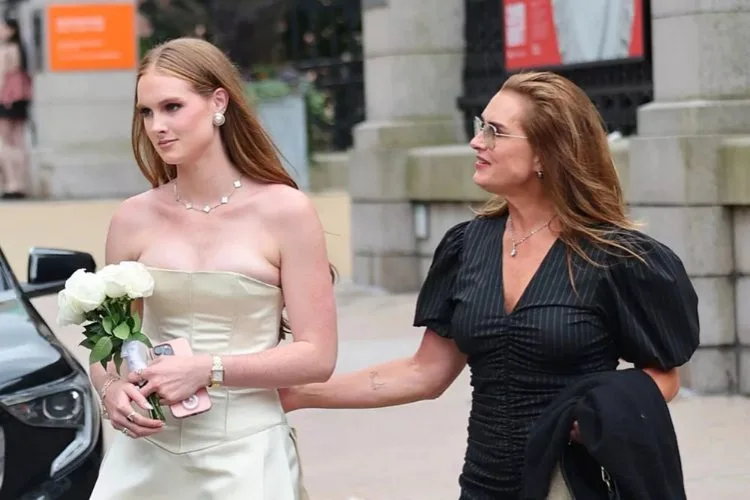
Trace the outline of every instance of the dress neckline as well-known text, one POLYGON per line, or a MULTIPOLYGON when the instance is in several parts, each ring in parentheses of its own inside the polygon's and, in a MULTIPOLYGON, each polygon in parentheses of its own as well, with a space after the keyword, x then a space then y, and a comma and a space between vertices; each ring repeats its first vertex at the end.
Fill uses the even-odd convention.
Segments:
POLYGON ((146 268, 150 271, 169 273, 195 275, 217 275, 234 276, 253 283, 278 291, 281 291, 280 287, 239 272, 223 270, 185 270, 164 268, 146 265, 146 268))
POLYGON ((525 306, 532 296, 535 291, 536 282, 541 280, 549 264, 559 245, 562 241, 559 237, 554 240, 552 244, 547 250, 532 275, 528 282, 521 292, 512 308, 509 311, 505 306, 505 275, 503 268, 505 260, 503 238, 507 223, 507 213, 500 222, 500 236, 497 240, 497 250, 500 257, 499 268, 499 284, 502 301, 503 314, 507 317, 512 316, 525 306))

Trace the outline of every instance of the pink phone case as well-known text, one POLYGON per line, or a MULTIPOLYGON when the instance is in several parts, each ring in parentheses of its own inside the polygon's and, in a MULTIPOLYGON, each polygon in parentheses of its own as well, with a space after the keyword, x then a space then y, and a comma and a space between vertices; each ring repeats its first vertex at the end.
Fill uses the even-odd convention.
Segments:
MULTIPOLYGON (((173 416, 178 419, 202 413, 209 410, 212 406, 209 394, 205 388, 200 388, 198 392, 180 403, 170 405, 170 409, 173 416)), ((182 337, 153 346, 155 355, 169 355, 171 354, 155 354, 165 349, 159 349, 160 346, 170 346, 172 351, 172 355, 179 356, 188 356, 192 355, 192 350, 188 341, 182 337)))

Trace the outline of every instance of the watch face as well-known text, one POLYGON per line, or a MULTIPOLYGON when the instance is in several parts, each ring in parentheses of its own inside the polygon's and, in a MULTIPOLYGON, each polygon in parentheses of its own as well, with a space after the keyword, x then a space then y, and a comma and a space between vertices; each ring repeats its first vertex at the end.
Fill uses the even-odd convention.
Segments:
POLYGON ((222 382, 223 380, 223 372, 221 371, 214 371, 213 373, 213 377, 215 381, 222 382))

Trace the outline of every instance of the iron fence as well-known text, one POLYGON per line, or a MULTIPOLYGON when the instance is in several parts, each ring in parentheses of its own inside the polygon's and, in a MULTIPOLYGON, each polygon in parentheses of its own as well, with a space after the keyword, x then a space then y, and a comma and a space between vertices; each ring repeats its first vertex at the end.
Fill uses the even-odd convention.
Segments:
MULTIPOLYGON (((645 23, 644 45, 646 54, 643 60, 613 61, 551 69, 576 83, 586 92, 601 114, 609 132, 618 131, 626 136, 637 132, 637 108, 653 100, 653 86, 650 23, 645 23)), ((502 1, 464 0, 466 12, 464 33, 466 44, 463 74, 463 93, 458 100, 458 106, 463 115, 465 129, 468 136, 473 135, 472 117, 479 114, 504 81, 513 72, 505 70, 504 57, 504 37, 502 1)), ((650 19, 650 0, 644 0, 644 19, 650 19)))
POLYGON ((215 43, 224 49, 249 77, 256 77, 260 68, 291 66, 312 84, 316 92, 307 99, 311 146, 316 150, 344 150, 352 146, 352 127, 365 119, 361 7, 360 2, 355 0, 262 0, 240 6, 241 2, 217 1, 210 7, 215 43))

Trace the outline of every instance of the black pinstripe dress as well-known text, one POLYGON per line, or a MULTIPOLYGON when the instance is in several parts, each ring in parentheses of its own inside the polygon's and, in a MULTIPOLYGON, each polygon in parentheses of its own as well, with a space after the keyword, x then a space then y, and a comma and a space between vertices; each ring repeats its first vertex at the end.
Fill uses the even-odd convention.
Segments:
POLYGON ((699 330, 696 293, 679 258, 666 246, 639 232, 618 231, 618 239, 637 248, 646 261, 609 255, 589 245, 584 247, 592 258, 605 266, 594 266, 574 256, 575 292, 569 281, 566 245, 559 240, 554 243, 512 312, 505 313, 502 280, 502 238, 507 217, 473 219, 450 228, 436 250, 431 268, 418 297, 414 325, 428 327, 440 335, 454 340, 460 350, 468 356, 473 392, 464 467, 459 480, 462 500, 516 500, 519 492, 526 439, 532 424, 561 389, 585 375, 616 368, 620 357, 641 367, 671 368, 686 363, 698 346, 699 330))

